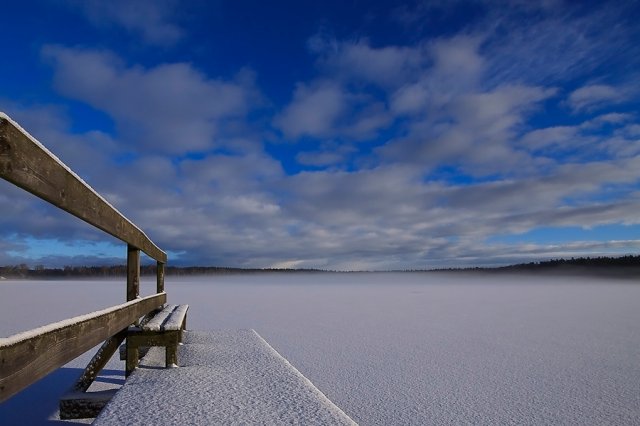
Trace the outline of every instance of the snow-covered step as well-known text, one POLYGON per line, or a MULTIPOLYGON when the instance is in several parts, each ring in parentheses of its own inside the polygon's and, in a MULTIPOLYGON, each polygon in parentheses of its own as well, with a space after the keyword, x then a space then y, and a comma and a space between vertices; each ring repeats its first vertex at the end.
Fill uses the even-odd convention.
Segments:
POLYGON ((309 425, 344 424, 355 424, 350 418, 253 330, 220 330, 216 331, 184 331, 184 345, 179 347, 180 368, 164 369, 164 352, 162 348, 151 348, 141 363, 95 421, 95 425, 137 424, 141 425, 198 424, 301 424, 309 425))

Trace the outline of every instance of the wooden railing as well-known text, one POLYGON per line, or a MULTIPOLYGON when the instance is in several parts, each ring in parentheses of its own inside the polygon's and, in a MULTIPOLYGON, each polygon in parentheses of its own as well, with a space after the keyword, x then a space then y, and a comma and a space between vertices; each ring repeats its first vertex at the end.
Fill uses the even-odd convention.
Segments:
POLYGON ((5 114, 0 111, 0 177, 117 238, 127 244, 127 280, 126 303, 97 312, 52 324, 6 338, 0 338, 0 403, 103 341, 110 347, 124 339, 124 330, 143 316, 159 308, 167 302, 164 290, 164 274, 167 257, 141 230, 125 217, 41 144, 5 114), (143 298, 139 298, 140 268, 140 250, 157 262, 157 294, 143 298))

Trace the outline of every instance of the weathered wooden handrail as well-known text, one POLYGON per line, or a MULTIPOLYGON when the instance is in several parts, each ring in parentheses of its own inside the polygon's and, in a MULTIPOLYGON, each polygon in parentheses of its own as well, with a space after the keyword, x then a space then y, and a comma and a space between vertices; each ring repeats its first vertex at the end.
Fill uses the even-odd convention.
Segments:
POLYGON ((125 328, 147 313, 162 306, 166 301, 166 293, 161 293, 132 301, 100 311, 55 323, 6 338, 0 338, 0 401, 4 400, 36 381, 84 353, 125 328))
MULTIPOLYGON (((136 226, 118 211, 55 156, 4 113, 0 112, 0 177, 127 243, 127 303, 98 312, 53 324, 0 340, 0 403, 6 399, 105 340, 108 340, 92 362, 93 366, 102 365, 113 353, 117 345, 111 337, 115 335, 122 336, 123 330, 143 316, 160 307, 167 301, 164 291, 164 274, 167 255, 161 250, 136 226), (157 295, 139 299, 140 262, 140 250, 157 261, 157 295)), ((82 376, 92 377, 93 371, 82 376)))
POLYGON ((166 263, 167 259, 166 253, 161 250, 139 229, 41 144, 5 114, 0 111, 0 177, 24 189, 140 250, 159 262, 166 263))

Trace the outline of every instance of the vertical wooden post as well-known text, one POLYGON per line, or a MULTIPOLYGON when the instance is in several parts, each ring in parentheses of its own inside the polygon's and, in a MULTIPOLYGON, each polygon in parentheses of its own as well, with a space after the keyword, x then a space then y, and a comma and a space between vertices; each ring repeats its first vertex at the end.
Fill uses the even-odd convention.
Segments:
MULTIPOLYGON (((128 243, 127 250, 127 302, 135 299, 139 296, 140 272, 140 250, 128 243)), ((139 353, 137 348, 133 345, 129 344, 129 337, 127 337, 126 352, 126 376, 128 376, 135 368, 137 366, 139 353)), ((138 325, 138 320, 136 320, 135 325, 138 325)))
POLYGON ((157 265, 157 293, 165 292, 164 291, 164 285, 165 267, 165 263, 159 262, 158 260, 157 265))
POLYGON ((135 299, 139 296, 140 276, 140 250, 131 245, 128 245, 127 250, 127 302, 135 299))

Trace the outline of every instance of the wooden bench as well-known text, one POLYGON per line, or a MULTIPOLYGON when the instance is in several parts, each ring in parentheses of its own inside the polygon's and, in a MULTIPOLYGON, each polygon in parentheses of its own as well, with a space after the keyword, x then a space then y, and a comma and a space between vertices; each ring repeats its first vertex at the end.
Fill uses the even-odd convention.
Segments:
POLYGON ((126 375, 129 376, 138 365, 141 349, 156 346, 161 346, 165 347, 165 361, 166 367, 177 367, 178 362, 177 357, 177 348, 183 337, 183 332, 186 327, 186 316, 189 305, 175 305, 167 304, 162 310, 156 311, 150 315, 144 318, 138 326, 130 326, 127 331, 127 340, 124 356, 121 350, 121 357, 126 359, 126 375))
POLYGON ((120 347, 120 360, 127 360, 126 371, 127 377, 137 367, 140 356, 145 354, 150 346, 164 346, 166 354, 165 359, 167 367, 177 366, 177 346, 182 340, 185 327, 188 305, 167 305, 161 308, 153 310, 140 321, 140 325, 127 327, 106 341, 96 354, 74 386, 61 398, 59 406, 61 419, 74 419, 96 417, 103 408, 114 395, 116 390, 95 391, 87 392, 93 381, 112 355, 126 338, 128 343, 120 347))

